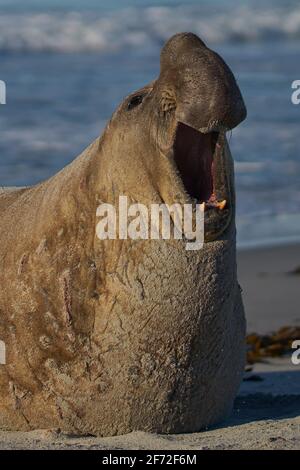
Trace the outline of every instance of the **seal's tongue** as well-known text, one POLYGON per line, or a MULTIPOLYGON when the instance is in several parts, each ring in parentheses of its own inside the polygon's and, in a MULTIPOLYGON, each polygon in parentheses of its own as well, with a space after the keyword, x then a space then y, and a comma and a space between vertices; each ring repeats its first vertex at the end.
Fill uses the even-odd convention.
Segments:
POLYGON ((174 145, 174 159, 182 179, 185 188, 189 195, 200 203, 204 203, 203 207, 207 209, 215 207, 222 210, 226 206, 226 201, 218 201, 215 195, 214 178, 214 156, 218 138, 218 132, 212 132, 204 134, 185 124, 179 122, 178 125, 174 145))

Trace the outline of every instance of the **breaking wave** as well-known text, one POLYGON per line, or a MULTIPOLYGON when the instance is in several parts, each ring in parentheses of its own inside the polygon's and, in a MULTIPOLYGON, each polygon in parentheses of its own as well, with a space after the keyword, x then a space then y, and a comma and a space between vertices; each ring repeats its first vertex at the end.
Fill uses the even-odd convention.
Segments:
POLYGON ((58 52, 62 53, 85 52, 110 52, 133 48, 151 47, 159 45, 174 33, 181 31, 192 31, 200 35, 208 44, 238 42, 252 42, 265 40, 288 39, 300 39, 300 5, 289 8, 283 6, 264 8, 245 6, 215 12, 199 6, 131 8, 103 14, 98 12, 88 13, 77 12, 43 13, 3 13, 0 18, 0 52, 58 52))

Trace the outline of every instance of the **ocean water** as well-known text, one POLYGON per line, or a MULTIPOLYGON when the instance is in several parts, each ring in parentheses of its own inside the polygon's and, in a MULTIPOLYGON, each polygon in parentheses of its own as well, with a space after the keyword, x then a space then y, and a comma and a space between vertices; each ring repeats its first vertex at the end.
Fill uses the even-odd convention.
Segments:
POLYGON ((117 105, 127 94, 155 78, 159 72, 159 51, 165 40, 178 31, 193 31, 220 53, 233 70, 237 78, 248 108, 248 119, 228 136, 235 161, 238 208, 237 212, 238 242, 240 246, 260 245, 300 239, 300 107, 291 103, 291 83, 300 77, 300 1, 269 0, 253 1, 212 0, 208 1, 136 0, 132 1, 112 0, 42 0, 0 0, 0 79, 7 83, 7 104, 0 107, 0 185, 30 185, 49 177, 68 163, 84 149, 101 131, 117 105))

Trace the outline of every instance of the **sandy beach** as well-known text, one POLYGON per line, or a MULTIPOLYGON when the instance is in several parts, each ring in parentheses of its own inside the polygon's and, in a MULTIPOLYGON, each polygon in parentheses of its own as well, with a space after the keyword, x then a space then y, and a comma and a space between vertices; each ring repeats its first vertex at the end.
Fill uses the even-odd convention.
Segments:
POLYGON ((248 333, 254 332, 259 333, 269 333, 284 326, 300 326, 300 302, 299 298, 300 264, 300 244, 292 244, 266 248, 260 248, 248 250, 243 250, 238 252, 238 263, 239 281, 243 291, 243 296, 247 319, 247 327, 248 333))
MULTIPOLYGON (((231 417, 226 421, 211 429, 197 433, 177 435, 158 435, 141 432, 134 432, 128 435, 105 438, 73 436, 62 433, 58 430, 41 430, 24 433, 0 432, 0 449, 136 449, 159 450, 236 449, 300 449, 300 366, 292 364, 291 357, 287 357, 267 359, 255 365, 246 372, 231 417)), ((238 253, 239 277, 243 292, 248 324, 248 332, 269 333, 283 326, 300 325, 299 295, 298 290, 300 276, 297 270, 300 266, 300 244, 293 245, 245 250, 238 253)))

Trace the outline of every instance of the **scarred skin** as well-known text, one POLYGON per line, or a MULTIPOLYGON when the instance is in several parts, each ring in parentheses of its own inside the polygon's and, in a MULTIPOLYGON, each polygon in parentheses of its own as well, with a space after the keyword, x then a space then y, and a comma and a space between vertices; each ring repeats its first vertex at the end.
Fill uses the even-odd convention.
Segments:
POLYGON ((102 137, 96 140, 72 163, 52 178, 34 187, 0 192, 0 339, 6 343, 6 365, 0 365, 0 429, 27 430, 42 428, 59 428, 67 432, 108 436, 138 430, 167 433, 196 431, 224 419, 230 412, 243 372, 245 324, 243 307, 236 274, 235 205, 232 159, 226 143, 218 162, 219 184, 229 203, 222 217, 217 214, 207 221, 206 241, 202 250, 186 251, 185 240, 99 240, 96 235, 96 209, 102 201, 117 205, 119 195, 127 195, 130 200, 148 205, 155 203, 189 202, 190 198, 175 166, 172 152, 178 121, 202 132, 230 129, 246 118, 245 107, 232 73, 223 61, 194 35, 184 32, 170 39, 162 51, 160 77, 145 88, 128 97, 115 112, 102 137), (131 106, 132 96, 144 96, 140 104, 131 106))

